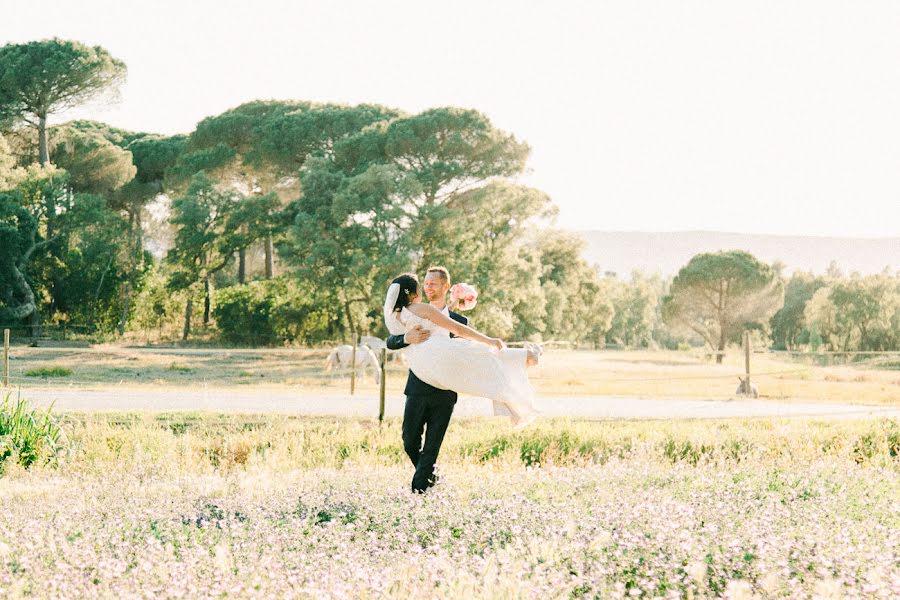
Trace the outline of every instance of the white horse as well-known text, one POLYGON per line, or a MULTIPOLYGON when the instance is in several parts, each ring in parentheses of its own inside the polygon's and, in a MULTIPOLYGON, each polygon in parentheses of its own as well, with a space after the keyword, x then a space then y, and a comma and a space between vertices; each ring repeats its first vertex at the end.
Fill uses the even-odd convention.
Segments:
MULTIPOLYGON (((364 376, 367 368, 371 367, 373 371, 375 383, 380 384, 381 376, 381 372, 379 363, 373 351, 368 346, 358 346, 356 349, 356 369, 358 374, 364 376)), ((349 345, 342 345, 333 349, 329 354, 326 360, 325 367, 325 373, 331 372, 334 369, 351 369, 353 360, 353 347, 349 345)))
POLYGON ((367 346, 375 352, 379 351, 383 348, 387 348, 386 343, 383 339, 372 336, 360 336, 360 344, 367 346))
POLYGON ((404 365, 407 364, 406 358, 402 352, 388 349, 386 343, 383 339, 372 336, 361 336, 360 341, 361 344, 367 346, 377 354, 382 349, 387 349, 387 358, 404 365))

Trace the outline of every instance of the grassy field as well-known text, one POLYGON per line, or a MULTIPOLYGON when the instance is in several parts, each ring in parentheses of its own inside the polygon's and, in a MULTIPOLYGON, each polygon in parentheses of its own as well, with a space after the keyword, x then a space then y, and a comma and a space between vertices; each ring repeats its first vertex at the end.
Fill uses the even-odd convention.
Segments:
MULTIPOLYGON (((255 389, 286 386, 318 392, 348 392, 350 378, 345 374, 323 372, 327 350, 293 349, 222 350, 214 349, 153 349, 110 346, 54 348, 31 348, 22 346, 13 348, 12 375, 15 385, 136 386, 251 386, 255 389)), ((691 352, 549 350, 541 365, 531 370, 532 381, 541 395, 608 395, 641 397, 726 399, 734 397, 739 375, 744 373, 743 357, 736 351, 720 366, 691 352)), ((770 354, 753 354, 752 363, 753 380, 759 387, 762 398, 783 401, 793 400, 888 405, 900 405, 900 370, 876 369, 870 365, 823 367, 800 363, 770 354)), ((387 388, 390 394, 401 394, 406 374, 404 366, 389 366, 387 388)), ((361 390, 373 393, 378 390, 370 374, 359 383, 361 390)))
POLYGON ((25 470, 9 464, 0 482, 0 597, 270 597, 595 598, 653 596, 680 597, 896 597, 900 592, 900 424, 886 420, 839 422, 756 420, 657 422, 546 421, 526 432, 511 434, 499 419, 453 420, 440 459, 443 482, 424 497, 407 492, 412 469, 401 448, 398 420, 378 424, 360 420, 188 414, 64 415, 69 450, 58 463, 25 470))

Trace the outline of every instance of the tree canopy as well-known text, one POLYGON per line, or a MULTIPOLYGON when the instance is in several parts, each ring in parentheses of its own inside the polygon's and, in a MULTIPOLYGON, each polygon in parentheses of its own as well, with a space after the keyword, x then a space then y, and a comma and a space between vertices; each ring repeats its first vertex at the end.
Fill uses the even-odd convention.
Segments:
POLYGON ((695 256, 679 272, 672 282, 669 295, 663 300, 663 318, 671 325, 679 325, 694 332, 705 340, 713 351, 717 351, 717 362, 721 362, 726 343, 737 338, 748 324, 765 322, 784 305, 784 285, 772 267, 761 262, 745 251, 725 251, 716 253, 705 253, 695 256))
POLYGON ((125 64, 100 46, 90 47, 80 42, 54 38, 49 40, 7 45, 0 48, 0 121, 14 122, 20 120, 36 128, 39 135, 39 162, 43 165, 50 161, 47 137, 47 120, 50 115, 75 107, 104 93, 115 92, 119 84, 124 81, 127 70, 125 64))

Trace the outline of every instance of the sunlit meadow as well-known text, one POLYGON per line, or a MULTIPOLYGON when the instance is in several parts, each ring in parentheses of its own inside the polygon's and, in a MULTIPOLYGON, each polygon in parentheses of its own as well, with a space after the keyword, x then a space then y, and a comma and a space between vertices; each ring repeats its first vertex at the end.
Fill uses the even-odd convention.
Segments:
POLYGON ((94 415, 64 417, 70 450, 57 463, 24 469, 8 460, 0 485, 0 597, 429 597, 436 598, 705 597, 897 597, 900 592, 900 424, 889 420, 852 422, 787 420, 649 422, 547 421, 526 432, 511 434, 505 422, 488 419, 454 420, 439 461, 444 480, 423 497, 407 490, 411 469, 400 445, 399 422, 374 423, 356 420, 200 415, 94 415))

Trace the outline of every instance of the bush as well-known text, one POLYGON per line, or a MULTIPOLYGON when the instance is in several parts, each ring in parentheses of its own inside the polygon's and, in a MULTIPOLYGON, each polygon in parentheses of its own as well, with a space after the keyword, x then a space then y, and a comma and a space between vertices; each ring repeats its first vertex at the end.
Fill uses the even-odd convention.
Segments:
POLYGON ((226 341, 241 345, 277 345, 296 342, 309 344, 339 337, 338 315, 332 307, 336 306, 326 298, 317 297, 314 289, 305 290, 295 280, 282 277, 268 280, 262 280, 223 289, 218 292, 213 313, 219 330, 226 341))
POLYGON ((6 393, 0 406, 0 474, 7 461, 16 461, 25 468, 43 461, 52 461, 56 459, 61 449, 62 431, 56 420, 51 414, 51 408, 43 412, 31 408, 26 400, 21 398, 12 401, 10 393, 6 393))
POLYGON ((58 366, 54 366, 50 367, 44 367, 32 369, 25 372, 25 375, 29 377, 43 377, 47 378, 52 377, 64 377, 72 375, 72 370, 66 367, 58 366))
MULTIPOLYGON (((149 338, 149 333, 155 331, 159 338, 178 335, 182 332, 185 304, 189 291, 179 291, 175 292, 168 287, 169 273, 166 264, 155 266, 144 274, 140 291, 135 295, 131 310, 130 328, 144 332, 149 338)), ((197 298, 194 303, 201 303, 203 299, 197 298)))

